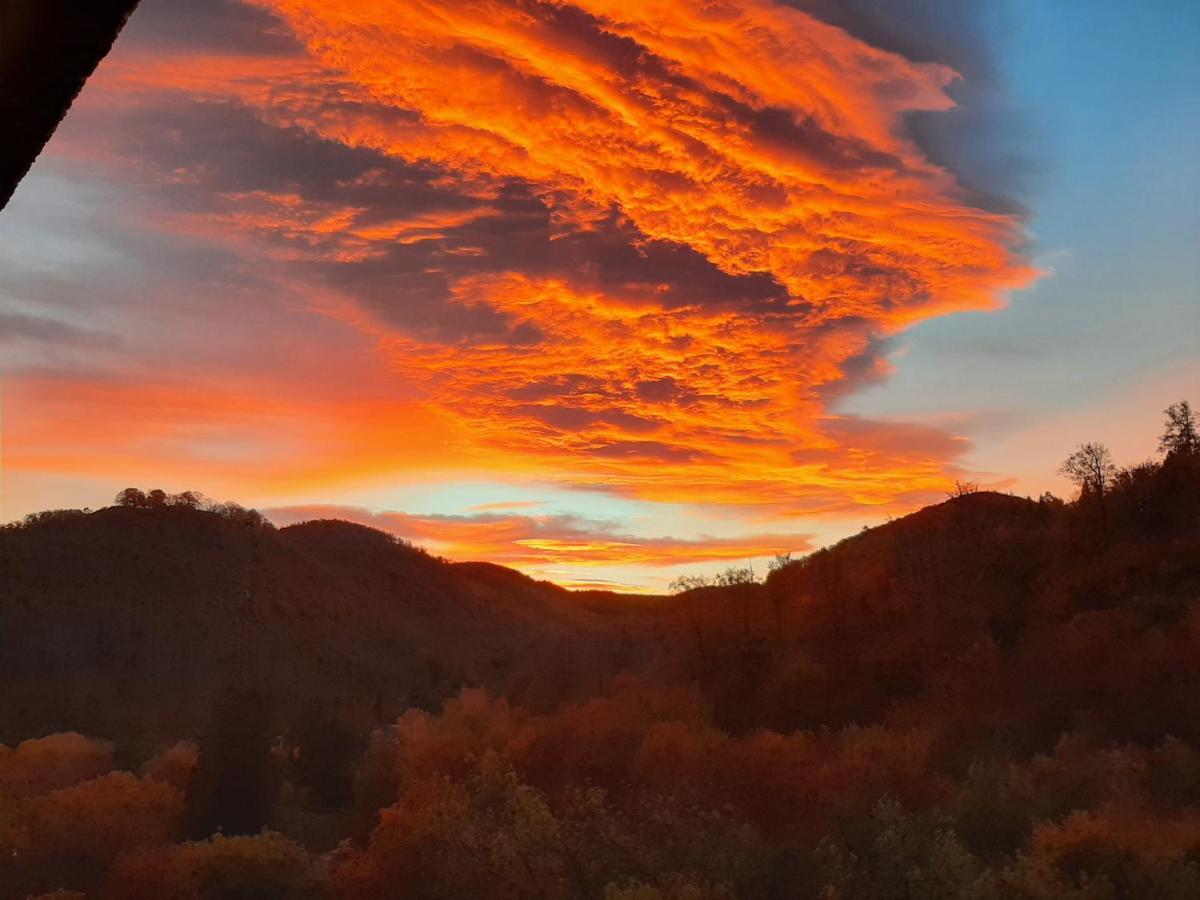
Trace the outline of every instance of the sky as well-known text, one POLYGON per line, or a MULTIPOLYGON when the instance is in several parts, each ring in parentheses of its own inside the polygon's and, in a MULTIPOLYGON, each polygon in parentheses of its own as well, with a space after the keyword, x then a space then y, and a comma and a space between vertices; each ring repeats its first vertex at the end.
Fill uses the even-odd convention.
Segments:
POLYGON ((661 591, 673 578, 810 550, 944 497, 957 478, 1024 495, 1070 491, 1054 470, 1077 442, 1101 439, 1128 463, 1152 455, 1166 404, 1200 394, 1200 53, 1200 9, 1187 2, 860 0, 657 2, 496 0, 144 0, 0 218, 0 372, 3 401, 1 518, 54 507, 104 506, 125 485, 193 491, 262 508, 276 524, 336 516, 386 529, 453 559, 490 559, 569 586, 661 591))

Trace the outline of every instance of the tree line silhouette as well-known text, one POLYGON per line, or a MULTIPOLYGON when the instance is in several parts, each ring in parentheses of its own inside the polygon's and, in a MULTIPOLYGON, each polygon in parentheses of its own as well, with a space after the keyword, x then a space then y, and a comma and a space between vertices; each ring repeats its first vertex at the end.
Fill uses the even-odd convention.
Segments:
MULTIPOLYGON (((1094 441, 1080 444, 1060 465, 1058 473, 1070 479, 1079 491, 1079 499, 1094 498, 1104 514, 1108 511, 1105 499, 1117 483, 1127 487, 1157 469, 1152 460, 1118 469, 1108 445, 1094 441)), ((1187 399, 1169 405, 1164 411, 1165 423, 1156 451, 1166 460, 1189 458, 1200 452, 1200 427, 1196 413, 1187 399)), ((712 575, 682 575, 673 580, 668 587, 672 593, 684 593, 707 587, 724 587, 757 582, 752 566, 732 566, 712 575)), ((946 495, 951 499, 973 495, 980 491, 980 483, 958 478, 946 495)), ((791 553, 779 555, 768 561, 767 574, 801 559, 793 559, 791 553)), ((1062 502, 1051 493, 1045 491, 1040 498, 1043 503, 1053 504, 1062 502)))
POLYGON ((114 499, 114 505, 125 508, 159 510, 173 507, 211 512, 233 521, 252 527, 270 527, 270 524, 258 510, 244 507, 237 503, 229 501, 223 502, 213 501, 196 491, 185 491, 170 494, 157 488, 144 492, 136 487, 128 487, 119 492, 114 499))

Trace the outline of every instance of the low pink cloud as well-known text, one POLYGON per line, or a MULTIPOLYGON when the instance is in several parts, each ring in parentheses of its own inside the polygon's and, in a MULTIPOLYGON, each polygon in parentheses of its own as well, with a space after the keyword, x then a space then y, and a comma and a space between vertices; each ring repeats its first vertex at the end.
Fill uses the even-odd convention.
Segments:
POLYGON ((805 552, 813 547, 810 534, 753 534, 729 538, 703 536, 692 539, 637 536, 621 532, 617 525, 570 515, 538 515, 479 511, 470 515, 423 515, 392 511, 374 512, 359 507, 328 505, 270 507, 262 511, 276 524, 282 526, 315 519, 338 519, 376 528, 456 560, 484 559, 521 568, 568 564, 582 567, 577 578, 583 578, 587 566, 649 565, 663 567, 700 563, 729 563, 790 552, 805 552))

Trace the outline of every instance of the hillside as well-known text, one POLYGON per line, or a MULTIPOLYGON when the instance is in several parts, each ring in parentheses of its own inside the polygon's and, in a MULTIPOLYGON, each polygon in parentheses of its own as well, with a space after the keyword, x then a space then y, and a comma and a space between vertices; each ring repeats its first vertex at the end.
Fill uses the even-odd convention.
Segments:
POLYGON ((8 817, 0 841, 12 867, 2 897, 73 887, 101 897, 372 897, 726 900, 730 898, 1184 900, 1200 895, 1200 453, 1122 470, 1101 497, 1085 492, 1075 503, 973 492, 872 529, 777 569, 765 580, 629 602, 615 595, 575 594, 488 563, 448 563, 365 527, 325 520, 276 529, 241 508, 124 508, 46 513, 3 530, 0 551, 2 726, 0 765, 8 817))
POLYGON ((309 706, 335 709, 338 718, 364 731, 413 706, 434 708, 462 687, 485 685, 504 692, 531 678, 530 666, 551 666, 573 641, 577 656, 596 651, 589 645, 623 623, 619 601, 605 614, 574 605, 567 591, 496 566, 449 564, 362 526, 336 521, 307 522, 279 530, 188 507, 145 509, 111 507, 88 514, 68 512, 46 515, 32 526, 5 530, 0 551, 0 583, 6 626, 0 639, 0 675, 4 680, 2 730, 6 742, 67 728, 152 743, 193 734, 203 725, 214 694, 233 683, 254 685, 274 698, 281 714, 309 706))
MULTIPOLYGON (((1016 666, 1035 685, 1052 676, 1027 657, 1042 640, 1096 654, 1123 629, 1177 624, 1200 592, 1194 467, 1177 462, 1114 494, 1107 524, 1085 503, 1069 506, 985 492, 961 497, 869 530, 771 574, 766 583, 713 588, 631 604, 616 595, 578 595, 493 564, 445 562, 372 529, 340 521, 308 522, 280 529, 190 507, 46 513, 27 526, 5 528, 0 549, 0 583, 7 626, 2 634, 3 738, 9 742, 57 730, 74 729, 149 744, 197 733, 215 693, 232 684, 253 684, 273 698, 284 726, 307 706, 330 710, 354 729, 366 731, 412 707, 435 709, 462 688, 482 686, 536 709, 593 693, 620 671, 648 672, 661 681, 701 684, 724 726, 734 731, 764 726, 780 729, 871 722, 905 713, 931 690, 962 681, 961 666, 1016 666)), ((1015 717, 1031 728, 1037 719, 1015 706, 994 714, 1015 717)), ((1051 733, 1071 711, 1044 712, 1051 733)), ((971 698, 977 712, 999 699, 971 698)))

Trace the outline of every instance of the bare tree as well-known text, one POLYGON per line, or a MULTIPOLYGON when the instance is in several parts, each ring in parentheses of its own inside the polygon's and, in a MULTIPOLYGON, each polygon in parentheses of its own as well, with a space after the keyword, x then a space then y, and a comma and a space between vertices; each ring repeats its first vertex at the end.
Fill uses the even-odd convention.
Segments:
POLYGON ((772 573, 780 570, 790 565, 794 562, 791 551, 777 554, 767 562, 768 573, 772 573))
POLYGON ((957 498, 973 494, 978 493, 980 486, 978 482, 963 480, 956 480, 952 490, 947 491, 947 496, 951 498, 957 498))
POLYGON ((1080 445, 1060 466, 1059 473, 1068 477, 1079 487, 1081 501, 1090 496, 1094 496, 1099 506, 1102 522, 1106 531, 1108 522, 1106 496, 1117 473, 1110 451, 1106 445, 1096 442, 1089 442, 1080 445))
POLYGON ((1160 438, 1158 451, 1166 456, 1183 455, 1190 455, 1200 452, 1200 430, 1198 426, 1196 414, 1186 399, 1167 407, 1164 411, 1166 418, 1165 429, 1160 438))
POLYGON ((752 568, 731 566, 714 576, 713 583, 718 586, 731 586, 757 583, 752 568))
POLYGON ((1107 492, 1116 473, 1116 468, 1109 450, 1106 445, 1096 442, 1089 442, 1080 445, 1059 467, 1059 473, 1069 478, 1079 487, 1082 494, 1093 493, 1102 498, 1107 492))
POLYGON ((669 585, 668 590, 673 594, 683 593, 700 588, 713 586, 715 582, 714 580, 705 576, 695 575, 682 575, 672 580, 669 585))

